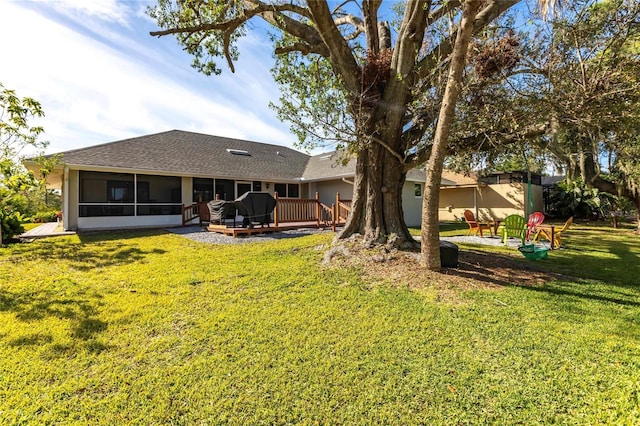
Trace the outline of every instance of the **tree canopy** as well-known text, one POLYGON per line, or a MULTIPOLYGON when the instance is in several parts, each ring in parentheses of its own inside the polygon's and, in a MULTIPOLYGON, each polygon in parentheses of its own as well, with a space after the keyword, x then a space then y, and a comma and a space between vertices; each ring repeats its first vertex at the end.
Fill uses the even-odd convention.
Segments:
POLYGON ((26 171, 20 162, 23 151, 27 148, 33 150, 43 150, 48 144, 38 139, 43 131, 43 127, 31 125, 31 121, 36 118, 45 116, 40 103, 34 99, 29 97, 18 98, 14 90, 7 89, 0 82, 0 240, 5 241, 23 230, 21 226, 29 201, 25 194, 38 183, 32 174, 26 171))
POLYGON ((640 127, 640 6, 637 1, 617 0, 568 2, 548 21, 537 20, 517 35, 519 61, 502 79, 484 79, 476 73, 466 88, 456 134, 457 146, 461 148, 458 163, 497 164, 508 146, 551 159, 574 181, 578 176, 588 186, 617 195, 625 195, 640 208, 638 162, 640 127))
MULTIPOLYGON (((194 66, 203 73, 214 74, 221 72, 216 60, 223 58, 231 69, 239 53, 238 40, 254 28, 251 23, 260 20, 268 25, 272 34, 273 50, 278 59, 274 75, 283 88, 281 103, 277 108, 280 117, 290 121, 294 132, 304 141, 337 141, 355 156, 356 170, 352 211, 340 238, 359 233, 369 242, 382 242, 393 234, 402 247, 416 245, 405 224, 402 209, 402 188, 408 170, 423 165, 431 154, 446 85, 452 81, 449 69, 466 7, 476 5, 480 8, 470 18, 470 32, 477 35, 519 0, 455 1, 451 0, 409 1, 396 8, 397 16, 380 0, 347 1, 339 3, 323 1, 245 1, 161 0, 148 11, 162 29, 151 33, 155 36, 175 35, 186 51, 194 56, 194 66)), ((438 236, 433 235, 422 243, 434 248, 426 252, 427 263, 435 268, 439 261, 438 236)), ((451 150, 445 130, 442 138, 446 153, 451 150)), ((437 199, 437 186, 434 194, 425 190, 425 200, 437 199)), ((441 167, 441 154, 433 164, 441 167)))

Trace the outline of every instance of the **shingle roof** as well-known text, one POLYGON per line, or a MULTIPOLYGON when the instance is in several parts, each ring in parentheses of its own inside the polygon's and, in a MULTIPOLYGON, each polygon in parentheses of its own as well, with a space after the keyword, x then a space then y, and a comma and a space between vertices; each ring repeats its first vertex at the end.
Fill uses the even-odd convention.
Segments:
POLYGON ((310 157, 305 170, 302 176, 304 180, 311 181, 324 180, 334 178, 339 178, 345 176, 353 176, 355 173, 355 162, 353 158, 344 157, 339 153, 334 151, 310 157))
MULTIPOLYGON (((347 162, 335 151, 313 156, 282 146, 176 130, 136 137, 89 147, 62 152, 62 162, 70 166, 132 170, 142 172, 195 176, 237 179, 278 181, 285 182, 302 180, 307 181, 319 181, 353 176, 355 172, 355 157, 350 157, 347 162), (250 155, 236 155, 245 152, 250 155)), ((424 182, 425 178, 424 171, 412 168, 407 175, 407 181, 424 182)))
MULTIPOLYGON (((338 152, 334 151, 310 157, 308 164, 303 175, 303 180, 312 181, 325 180, 339 178, 345 176, 351 176, 355 175, 355 157, 345 157, 338 152)), ((425 182, 425 174, 424 170, 418 169, 411 169, 407 174, 406 180, 414 182, 425 182)))
POLYGON ((61 161, 71 166, 90 166, 129 169, 139 171, 174 173, 178 175, 226 177, 230 178, 281 181, 289 181, 298 180, 303 174, 310 156, 295 150, 281 146, 176 130, 143 136, 65 152, 61 161), (250 155, 235 155, 227 150, 246 151, 250 155))

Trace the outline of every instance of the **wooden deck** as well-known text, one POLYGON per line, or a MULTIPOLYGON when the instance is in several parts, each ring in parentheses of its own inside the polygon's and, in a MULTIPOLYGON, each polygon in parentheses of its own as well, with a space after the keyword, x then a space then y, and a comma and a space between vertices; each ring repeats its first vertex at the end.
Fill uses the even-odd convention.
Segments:
MULTIPOLYGON (((279 226, 258 226, 251 228, 235 227, 224 225, 209 224, 206 229, 210 232, 215 232, 234 237, 257 235, 267 233, 276 233, 289 230, 304 228, 318 228, 317 222, 292 222, 284 224, 280 224, 279 226)), ((321 227, 319 228, 332 228, 330 227, 321 227)))

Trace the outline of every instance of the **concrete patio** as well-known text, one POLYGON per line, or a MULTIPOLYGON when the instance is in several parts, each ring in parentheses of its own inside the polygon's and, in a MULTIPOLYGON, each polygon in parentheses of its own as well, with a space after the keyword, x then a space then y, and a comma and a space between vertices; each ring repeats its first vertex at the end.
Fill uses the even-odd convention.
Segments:
POLYGON ((48 222, 40 225, 18 236, 18 238, 23 239, 33 239, 65 235, 73 235, 77 233, 74 231, 64 231, 61 223, 55 222, 48 222))

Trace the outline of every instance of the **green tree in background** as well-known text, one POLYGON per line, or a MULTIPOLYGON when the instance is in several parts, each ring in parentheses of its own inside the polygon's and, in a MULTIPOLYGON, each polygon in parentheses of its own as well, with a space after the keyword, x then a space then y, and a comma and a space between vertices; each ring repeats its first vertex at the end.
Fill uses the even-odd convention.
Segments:
POLYGON ((29 97, 18 98, 14 90, 7 89, 0 82, 0 228, 2 241, 8 240, 17 234, 23 232, 22 223, 26 220, 30 202, 29 195, 34 189, 42 184, 34 175, 26 170, 20 161, 25 150, 34 152, 41 151, 46 147, 47 143, 39 140, 44 128, 38 126, 31 126, 30 121, 36 118, 43 117, 44 113, 39 102, 29 97))

